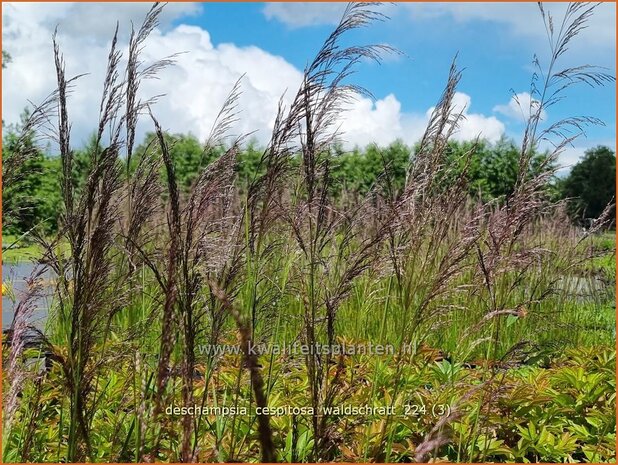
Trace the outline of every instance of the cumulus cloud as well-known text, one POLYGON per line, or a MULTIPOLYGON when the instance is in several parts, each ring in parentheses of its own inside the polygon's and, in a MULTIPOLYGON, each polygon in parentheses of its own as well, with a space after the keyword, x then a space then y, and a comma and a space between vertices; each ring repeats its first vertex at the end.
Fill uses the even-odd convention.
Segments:
MULTIPOLYGON (((268 142, 281 96, 289 103, 302 79, 302 73, 284 59, 254 46, 242 47, 230 43, 214 45, 207 31, 199 27, 180 24, 172 27, 171 21, 196 11, 195 6, 186 4, 167 11, 160 28, 155 30, 149 38, 142 56, 145 64, 179 52, 174 65, 161 72, 158 79, 144 82, 141 90, 143 99, 166 93, 152 109, 164 128, 172 132, 192 133, 202 139, 207 137, 221 106, 236 81, 242 76, 239 121, 232 131, 237 135, 253 132, 259 143, 268 142)), ((28 101, 41 102, 56 87, 51 40, 55 24, 59 23, 59 41, 66 58, 68 76, 89 73, 78 81, 69 101, 74 145, 83 145, 96 126, 101 91, 111 35, 103 32, 115 30, 115 17, 122 17, 125 28, 131 30, 125 18, 130 17, 139 25, 148 7, 141 4, 119 4, 109 13, 98 4, 61 4, 57 9, 42 5, 37 9, 30 4, 8 4, 4 10, 3 46, 12 54, 13 61, 3 72, 3 117, 6 122, 16 122, 28 101), (98 14, 98 22, 92 35, 85 34, 78 23, 98 14)), ((423 133, 432 109, 406 113, 395 95, 391 94, 375 101, 360 95, 340 117, 341 141, 348 147, 373 143, 385 145, 399 138, 408 143, 415 143, 423 133)), ((481 135, 494 142, 504 133, 504 125, 494 117, 470 112, 471 98, 466 94, 458 93, 455 100, 466 116, 455 138, 468 139, 481 135)), ((137 141, 152 127, 146 119, 138 128, 137 141)), ((121 36, 121 45, 126 50, 128 38, 126 34, 121 36)))
MULTIPOLYGON (((557 171, 557 176, 562 177, 568 175, 572 167, 579 162, 583 158, 586 151, 600 145, 610 147, 615 153, 616 147, 615 140, 607 139, 609 140, 580 140, 576 145, 565 147, 559 154, 557 160, 559 168, 557 171)), ((552 146, 547 145, 539 147, 543 150, 551 150, 552 146)))
MULTIPOLYGON (((414 113, 402 112, 400 103, 392 93, 384 98, 373 102, 367 98, 360 98, 349 109, 341 126, 342 132, 342 139, 349 144, 365 145, 373 142, 379 145, 385 145, 399 138, 409 144, 417 142, 423 134, 434 108, 429 108, 425 113, 414 113)), ((486 139, 491 142, 496 142, 505 132, 505 125, 495 117, 470 112, 471 97, 463 92, 457 92, 454 97, 454 111, 462 113, 463 118, 457 130, 453 136, 454 140, 469 140, 479 137, 486 139)))
MULTIPOLYGON (((513 95, 507 104, 501 105, 496 105, 493 109, 493 111, 501 114, 511 119, 521 122, 525 122, 534 114, 538 111, 540 103, 538 100, 532 98, 528 92, 521 92, 513 95)), ((540 116, 541 120, 546 120, 547 114, 545 110, 543 109, 540 116)))
MULTIPOLYGON (((262 141, 266 140, 275 117, 279 99, 287 90, 293 91, 301 81, 302 73, 282 58, 255 47, 238 47, 232 44, 213 45, 207 31, 195 26, 181 25, 174 27, 167 26, 172 19, 195 12, 195 6, 185 5, 171 9, 162 19, 162 27, 152 33, 143 52, 142 59, 146 63, 180 52, 174 65, 161 72, 158 79, 144 82, 142 88, 142 99, 165 93, 153 109, 163 127, 174 132, 191 132, 202 138, 206 138, 221 106, 236 81, 243 75, 242 92, 239 108, 242 112, 239 124, 234 129, 237 135, 257 130, 256 136, 262 141)), ((67 76, 89 73, 77 81, 69 102, 70 115, 73 121, 73 139, 77 145, 85 141, 95 126, 110 40, 115 27, 115 18, 135 17, 133 21, 139 26, 149 6, 141 4, 124 4, 104 15, 100 4, 62 4, 57 10, 43 6, 38 10, 30 4, 9 4, 4 9, 3 47, 12 54, 12 62, 3 72, 3 119, 8 122, 15 122, 28 102, 40 102, 56 87, 51 40, 55 24, 59 23, 59 41, 66 60, 67 76), (89 16, 89 11, 93 16, 99 13, 97 30, 102 34, 84 34, 77 26, 70 26, 89 16)), ((120 46, 126 50, 129 35, 123 34, 120 46)), ((138 138, 143 136, 150 126, 140 127, 138 138)), ((124 28, 130 30, 130 22, 124 28)))
POLYGON ((586 147, 567 147, 558 155, 558 162, 559 168, 557 174, 560 176, 566 175, 575 164, 583 157, 586 147))
POLYGON ((357 144, 361 146, 373 143, 380 145, 386 145, 398 138, 408 141, 415 141, 422 135, 424 118, 414 118, 408 119, 408 115, 402 114, 400 103, 393 94, 389 94, 385 98, 374 101, 365 97, 358 98, 346 111, 346 117, 341 126, 341 139, 344 145, 357 144))
MULTIPOLYGON (((469 111, 472 104, 471 97, 463 92, 456 92, 453 99, 453 111, 457 113, 461 113, 463 118, 454 136, 455 140, 470 140, 479 137, 487 140, 491 142, 495 142, 500 139, 504 133, 505 127, 503 123, 493 116, 487 116, 477 113, 472 113, 469 111)), ((427 119, 433 110, 433 107, 427 113, 427 119)))

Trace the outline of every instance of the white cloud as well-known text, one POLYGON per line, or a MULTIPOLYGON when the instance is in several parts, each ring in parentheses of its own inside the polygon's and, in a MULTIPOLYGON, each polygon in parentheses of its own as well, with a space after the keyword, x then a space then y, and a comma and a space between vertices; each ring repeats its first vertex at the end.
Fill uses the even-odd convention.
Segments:
POLYGON ((586 149, 585 147, 567 147, 558 155, 558 161, 559 169, 556 173, 560 176, 566 175, 570 170, 583 156, 586 149))
MULTIPOLYGON (((541 46, 545 47, 546 34, 537 4, 528 2, 406 2, 393 5, 385 5, 379 10, 394 18, 398 17, 416 22, 420 22, 443 17, 450 17, 461 24, 479 20, 504 25, 507 32, 515 36, 533 40, 542 40, 541 46)), ((283 3, 268 3, 263 11, 267 18, 277 20, 291 27, 299 27, 326 24, 337 24, 345 8, 346 3, 322 2, 287 2, 283 3)), ((616 2, 605 2, 598 7, 590 19, 586 28, 572 45, 576 51, 589 53, 594 50, 591 46, 605 50, 615 47, 616 37, 616 2)), ((555 21, 562 18, 568 3, 560 2, 558 3, 546 3, 543 7, 554 15, 555 21)))
MULTIPOLYGON (((461 92, 456 92, 453 101, 454 111, 458 113, 462 113, 463 119, 460 123, 457 131, 453 137, 458 140, 470 140, 479 137, 486 139, 491 142, 496 142, 504 134, 505 128, 503 123, 493 116, 485 116, 481 114, 468 112, 471 106, 471 96, 461 92)), ((428 115, 434 109, 429 109, 428 115)))
MULTIPOLYGON (((558 156, 557 160, 559 168, 556 174, 561 177, 568 175, 572 167, 582 159, 587 150, 596 147, 600 145, 609 147, 615 151, 616 149, 615 140, 580 140, 577 145, 565 147, 558 156)), ((546 144, 540 148, 543 150, 547 149, 551 151, 551 147, 546 144)))
MULTIPOLYGON (((147 2, 74 3, 68 2, 20 3, 5 3, 3 7, 3 37, 11 39, 17 32, 30 24, 35 23, 42 27, 44 33, 52 30, 57 26, 63 33, 74 36, 81 36, 87 42, 106 40, 110 38, 118 21, 120 26, 119 31, 121 37, 128 37, 132 23, 138 29, 152 4, 147 2)), ((177 3, 173 2, 165 6, 159 18, 162 27, 167 28, 175 20, 179 18, 197 14, 202 11, 202 6, 198 3, 177 3)))
MULTIPOLYGON (((257 137, 263 141, 267 138, 275 116, 279 99, 288 89, 292 91, 301 81, 301 72, 280 57, 268 53, 256 47, 238 47, 232 44, 213 45, 207 31, 196 26, 180 25, 174 28, 166 27, 155 30, 148 39, 142 57, 146 64, 178 52, 184 52, 177 57, 176 64, 162 71, 157 80, 145 81, 142 86, 142 99, 163 93, 167 94, 152 108, 163 127, 175 132, 192 132, 203 139, 207 136, 222 104, 236 81, 244 74, 240 104, 242 115, 240 123, 234 130, 238 134, 258 130, 257 137)), ((55 88, 55 75, 51 42, 51 38, 56 22, 60 21, 59 40, 65 58, 68 76, 84 73, 89 74, 78 80, 69 101, 70 116, 73 121, 73 140, 76 145, 83 143, 94 129, 97 120, 99 100, 111 36, 117 16, 124 18, 135 16, 134 23, 141 24, 141 18, 150 6, 141 4, 123 4, 106 14, 99 4, 61 4, 57 10, 43 5, 39 10, 30 4, 5 5, 4 12, 3 47, 12 54, 12 62, 3 72, 3 120, 15 123, 28 101, 41 102, 55 88), (86 35, 76 26, 67 27, 99 12, 97 29, 101 34, 86 35)), ((184 5, 166 13, 161 24, 168 24, 172 19, 195 11, 195 6, 184 5)), ((147 121, 140 128, 139 139, 152 125, 147 121)), ((126 50, 128 37, 125 33, 119 45, 126 50)), ((130 29, 130 24, 125 24, 125 30, 130 29)))
POLYGON ((161 115, 162 125, 176 132, 192 132, 202 138, 207 137, 221 106, 237 79, 245 73, 241 86, 242 93, 239 102, 240 118, 233 131, 238 135, 257 130, 256 136, 262 143, 267 140, 275 118, 279 99, 288 89, 292 91, 301 83, 302 74, 282 58, 270 54, 256 47, 238 47, 232 44, 222 44, 213 48, 207 32, 194 26, 180 26, 167 34, 156 34, 149 42, 147 53, 168 54, 180 49, 189 51, 179 56, 176 66, 169 68, 160 81, 152 81, 143 89, 153 95, 164 89, 166 95, 156 106, 157 113, 161 115), (274 73, 278 78, 272 79, 274 73))
MULTIPOLYGON (((443 16, 450 16, 456 21, 463 23, 478 20, 505 24, 513 34, 536 39, 545 39, 545 33, 538 7, 535 3, 519 2, 490 2, 486 3, 468 2, 423 2, 405 4, 413 19, 419 20, 443 16)), ((588 23, 588 27, 582 34, 581 39, 589 45, 594 44, 607 47, 615 45, 616 29, 616 6, 614 2, 608 2, 599 6, 588 23)), ((555 20, 561 19, 569 3, 558 3, 544 4, 544 8, 554 16, 555 20)))
POLYGON ((269 19, 275 19, 285 24, 290 27, 300 27, 324 24, 337 24, 345 10, 347 3, 325 2, 318 3, 310 2, 287 2, 283 3, 275 2, 267 2, 263 10, 265 16, 269 19))
MULTIPOLYGON (((238 78, 245 73, 241 86, 242 94, 239 102, 240 120, 233 132, 238 135, 256 131, 255 135, 260 143, 265 143, 269 138, 281 95, 285 93, 288 103, 301 81, 302 73, 283 58, 271 54, 255 46, 239 47, 233 44, 213 45, 207 31, 199 27, 186 25, 169 26, 170 19, 194 12, 195 6, 187 6, 167 13, 163 28, 155 30, 149 38, 142 57, 146 63, 178 52, 187 51, 178 56, 176 64, 161 72, 158 80, 144 81, 141 92, 144 99, 163 93, 167 94, 152 108, 164 129, 174 132, 191 132, 202 139, 207 137, 222 104, 238 78)), ((101 88, 105 69, 110 37, 105 31, 114 31, 116 16, 130 15, 137 24, 147 8, 143 5, 123 4, 111 12, 101 9, 99 4, 62 4, 56 9, 43 5, 36 9, 30 4, 10 4, 4 8, 3 46, 12 54, 13 60, 3 72, 3 120, 15 123, 28 101, 40 102, 55 88, 55 81, 51 37, 56 22, 60 21, 59 40, 66 59, 68 76, 89 73, 78 81, 69 101, 69 107, 74 145, 79 146, 85 142, 96 126, 101 88), (98 15, 97 32, 90 36, 73 24, 94 15, 98 15)), ((342 138, 346 146, 363 145, 375 142, 384 145, 398 138, 410 143, 416 142, 424 131, 430 111, 404 112, 395 95, 391 94, 375 101, 360 96, 340 118, 342 138)), ((481 135, 494 142, 504 133, 504 125, 494 117, 469 112, 471 100, 466 94, 458 93, 455 100, 466 116, 455 138, 468 139, 481 135)), ((137 141, 141 140, 145 132, 153 127, 147 119, 138 128, 137 141)), ((126 49, 127 39, 125 34, 119 44, 126 49)))
POLYGON ((381 145, 386 145, 398 138, 406 140, 416 140, 423 133, 418 131, 418 125, 414 124, 410 125, 404 123, 400 103, 392 93, 374 102, 370 99, 365 97, 358 98, 349 108, 346 113, 346 117, 341 126, 341 139, 345 145, 356 144, 362 146, 374 143, 381 145))
MULTIPOLYGON (((532 98, 528 91, 514 94, 506 105, 496 105, 492 110, 519 122, 525 122, 538 111, 540 102, 537 100, 532 98)), ((546 120, 547 114, 543 108, 540 117, 541 120, 546 120)))
MULTIPOLYGON (((410 113, 402 112, 400 103, 392 93, 384 98, 373 102, 367 98, 360 98, 351 106, 341 127, 343 134, 341 138, 350 145, 357 144, 362 146, 371 143, 385 145, 399 138, 409 144, 417 142, 423 134, 428 123, 433 107, 422 113, 410 113)), ((463 118, 457 131, 452 137, 456 140, 471 140, 479 136, 495 143, 504 134, 505 128, 504 124, 495 117, 474 113, 470 113, 471 97, 465 93, 457 92, 454 98, 454 111, 462 112, 463 118)))

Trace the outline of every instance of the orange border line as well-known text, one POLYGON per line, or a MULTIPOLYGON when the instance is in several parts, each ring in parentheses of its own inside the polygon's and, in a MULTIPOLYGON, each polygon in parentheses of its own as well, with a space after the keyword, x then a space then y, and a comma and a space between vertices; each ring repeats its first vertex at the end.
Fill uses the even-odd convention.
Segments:
MULTIPOLYGON (((483 0, 474 0, 470 2, 463 0, 450 0, 446 3, 536 3, 531 0, 525 0, 518 2, 510 0, 497 0, 493 1, 483 0)), ((106 3, 152 3, 147 0, 99 0, 99 2, 106 3)), ((39 3, 95 3, 84 0, 77 0, 73 2, 66 1, 42 0, 39 3)), ((342 3, 329 0, 309 0, 303 3, 342 3)), ((416 0, 403 0, 396 3, 438 3, 435 1, 424 2, 416 0)), ((2 269, 2 254, 1 250, 2 240, 2 226, 0 223, 0 269, 2 269)), ((3 374, 1 364, 0 365, 0 400, 2 399, 2 386, 3 374)), ((225 3, 245 3, 247 0, 221 0, 225 3)), ((0 138, 0 169, 2 166, 2 138, 0 138)), ((545 0, 545 3, 565 3, 561 0, 545 0)), ((2 31, 3 23, 0 21, 0 48, 2 45, 2 31)), ((616 3, 616 0, 600 0, 600 3, 616 3)), ((171 3, 188 3, 181 0, 167 0, 171 3)), ((3 13, 4 1, 0 1, 0 16, 3 13)), ((291 0, 279 0, 284 3, 301 3, 291 0)), ((0 194, 2 190, 2 174, 0 170, 0 194)), ((117 463, 105 462, 114 465, 129 465, 131 464, 117 463)), ((0 444, 0 464, 2 459, 2 444, 0 444)), ((0 421, 0 437, 2 434, 3 422, 0 421)), ((2 201, 0 197, 0 217, 2 214, 2 201)), ((360 462, 335 462, 338 463, 351 463, 360 465, 360 462)), ((18 1, 17 3, 35 3, 28 1, 18 1)), ((618 199, 618 187, 617 185, 615 198, 618 199)), ((615 373, 618 382, 618 365, 615 373)), ((458 462, 463 465, 473 465, 470 463, 458 462)), ((2 96, 0 92, 0 109, 2 104, 2 96)), ((616 172, 616 181, 618 185, 618 169, 616 172)), ((615 237, 618 241, 618 232, 615 230, 615 237)), ((616 292, 618 295, 618 280, 616 283, 616 292)), ((2 408, 3 404, 0 402, 0 415, 2 412, 2 408)), ((615 82, 615 90, 618 90, 618 83, 615 82)), ((616 132, 618 132, 618 121, 616 121, 616 132)), ((616 320, 618 320, 618 309, 616 309, 616 320)), ((618 338, 616 344, 616 350, 618 353, 618 338)), ((618 436, 616 442, 616 448, 618 451, 618 436)), ((273 0, 267 0, 263 3, 273 2, 273 0)), ((0 326, 2 322, 2 317, 0 312, 0 326)), ((618 50, 615 56, 618 62, 618 50)), ((549 465, 549 463, 542 463, 539 465, 549 465)), ((618 107, 618 96, 615 103, 618 107)), ((618 256, 616 256, 616 262, 618 266, 618 256)), ((2 348, 0 345, 0 356, 2 353, 2 348)), ((0 83, 2 83, 2 77, 0 74, 0 83)), ((240 465, 250 465, 248 462, 240 465)), ((201 3, 215 3, 213 2, 198 2, 201 3)), ((582 0, 574 0, 578 2, 582 2, 582 0)), ((616 412, 618 417, 618 405, 616 412)), ((252 0, 250 2, 259 3, 252 0)))

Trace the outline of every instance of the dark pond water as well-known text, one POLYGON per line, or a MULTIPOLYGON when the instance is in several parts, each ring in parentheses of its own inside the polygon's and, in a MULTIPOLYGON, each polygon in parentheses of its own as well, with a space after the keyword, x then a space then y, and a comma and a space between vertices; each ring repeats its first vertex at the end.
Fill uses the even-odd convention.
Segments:
MULTIPOLYGON (((27 286, 25 279, 29 277, 34 269, 35 265, 30 262, 20 262, 16 263, 2 263, 2 283, 10 283, 11 291, 16 301, 19 301, 23 296, 27 286)), ((36 308, 29 322, 40 329, 43 329, 48 311, 50 296, 46 295, 36 300, 36 308)), ((11 297, 2 295, 2 330, 6 329, 10 327, 14 317, 15 304, 11 297)), ((43 276, 46 281, 51 279, 51 274, 48 270, 43 276)), ((49 289, 43 294, 49 294, 51 289, 49 289)))

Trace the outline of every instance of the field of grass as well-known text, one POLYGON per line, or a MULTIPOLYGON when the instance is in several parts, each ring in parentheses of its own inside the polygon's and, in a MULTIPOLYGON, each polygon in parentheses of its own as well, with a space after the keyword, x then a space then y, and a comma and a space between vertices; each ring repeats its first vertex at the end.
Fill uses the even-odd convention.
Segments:
MULTIPOLYGON (((559 138, 556 151, 532 170, 532 152, 546 134, 540 127, 544 100, 527 123, 515 188, 508 196, 487 201, 469 196, 466 172, 470 153, 453 163, 447 153, 448 140, 461 117, 454 110, 453 100, 461 75, 454 63, 423 138, 411 155, 404 187, 394 188, 388 165, 367 195, 347 191, 333 196, 331 133, 342 104, 360 89, 342 83, 359 60, 378 59, 385 46, 341 47, 339 43, 348 31, 382 18, 370 5, 354 3, 306 71, 304 80, 290 108, 282 108, 253 180, 238 180, 237 159, 240 141, 225 145, 223 137, 234 119, 239 87, 233 88, 205 148, 224 147, 222 155, 200 170, 187 193, 179 189, 168 139, 152 114, 156 140, 137 154, 131 146, 138 118, 149 110, 134 98, 142 77, 170 63, 164 60, 144 70, 138 55, 163 6, 157 3, 131 41, 125 70, 120 70, 119 52, 112 47, 101 105, 102 110, 85 184, 75 183, 63 62, 56 47, 58 89, 53 102, 34 111, 32 121, 47 122, 57 110, 63 208, 57 236, 36 239, 39 264, 15 301, 15 319, 3 339, 3 462, 323 462, 342 461, 365 462, 616 462, 615 239, 606 229, 611 223, 611 207, 585 231, 571 223, 562 204, 552 203, 547 187, 553 173, 552 157, 571 140, 559 138), (45 330, 36 332, 29 321, 43 294, 51 294, 45 330), (42 279, 42 269, 52 270, 53 283, 42 279)), ((566 38, 548 26, 553 56, 549 67, 552 82, 564 83, 574 76, 551 73, 566 38)), ((583 6, 571 5, 567 17, 571 39, 589 16, 583 6)))
POLYGON ((36 260, 41 256, 43 249, 32 243, 28 243, 19 239, 19 236, 11 235, 3 235, 2 240, 3 247, 2 258, 3 263, 13 263, 23 261, 29 261, 36 260))
MULTIPOLYGON (((464 308, 433 320, 435 331, 425 329, 410 341, 411 349, 400 352, 401 310, 387 300, 396 298, 387 279, 369 276, 355 284, 340 314, 335 345, 348 348, 348 354, 337 356, 324 368, 332 397, 322 409, 371 407, 377 410, 362 414, 344 410, 330 414, 323 430, 327 442, 320 451, 330 460, 403 462, 418 459, 418 446, 440 422, 446 439, 430 451, 436 459, 451 461, 569 461, 602 462, 615 460, 615 312, 612 286, 596 290, 592 298, 580 298, 564 293, 533 306, 516 318, 505 317, 499 336, 486 346, 477 343, 493 334, 491 325, 466 338, 461 336, 486 312, 481 306, 464 308), (395 355, 352 354, 349 347, 366 348, 370 343, 396 347, 395 355), (496 342, 503 350, 493 355, 496 342)), ((153 423, 160 335, 166 332, 154 316, 158 305, 155 288, 149 289, 145 267, 136 279, 146 285, 134 299, 135 303, 113 317, 108 334, 90 348, 97 364, 90 431, 91 460, 127 462, 152 459, 152 446, 158 443, 157 458, 163 460, 180 456, 182 446, 181 414, 170 409, 187 405, 183 399, 182 352, 174 349, 172 368, 160 419, 153 423)), ((290 289, 281 293, 275 308, 255 325, 256 339, 271 348, 259 357, 270 410, 270 425, 276 461, 291 462, 313 460, 316 442, 308 406, 313 405, 305 357, 298 353, 278 354, 274 347, 292 347, 302 333, 302 299, 290 289)), ((195 421, 195 461, 254 461, 259 455, 256 408, 242 351, 212 356, 202 347, 196 349, 191 385, 194 405, 238 410, 236 414, 213 411, 188 416, 195 421)), ((60 313, 49 320, 47 350, 62 363, 53 363, 43 379, 36 377, 23 385, 22 398, 4 452, 4 461, 54 462, 67 457, 70 403, 66 396, 67 335, 60 313)), ((223 323, 217 347, 240 347, 232 325, 223 323)), ((588 260, 607 264, 600 273, 614 274, 613 250, 604 249, 604 255, 588 260)), ((293 264, 287 263, 267 275, 285 286, 293 264)), ((212 326, 206 323, 200 342, 211 348, 212 326)), ((27 349, 24 356, 36 359, 42 348, 27 349)), ((587 260, 577 273, 590 275, 587 260)))

